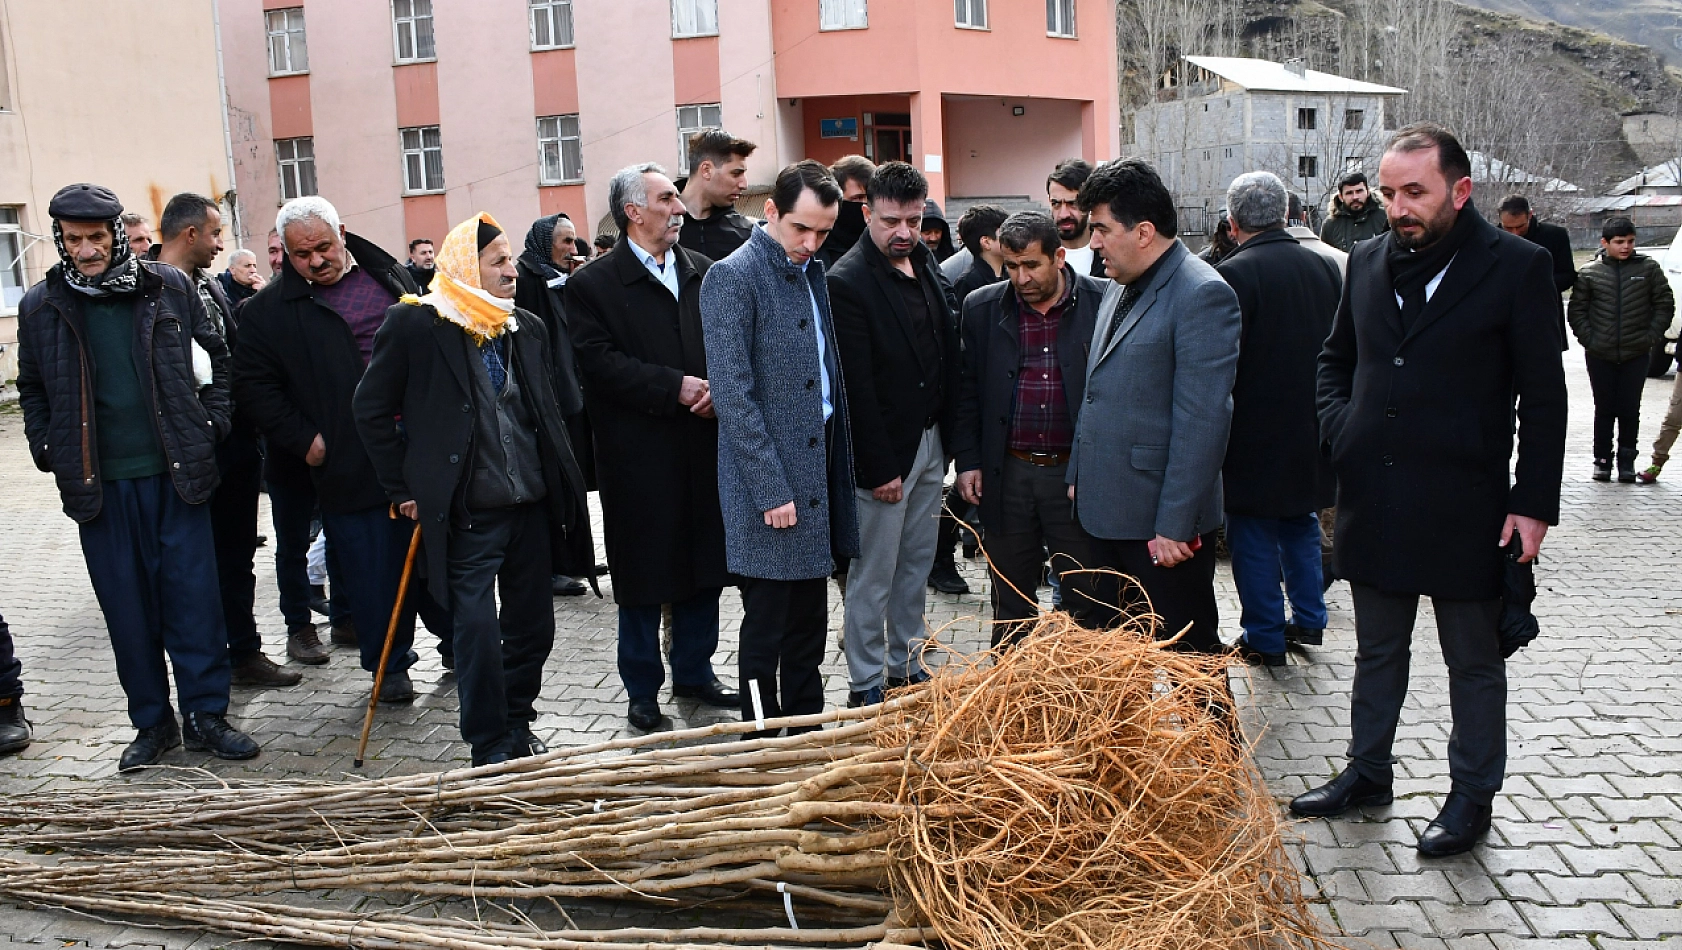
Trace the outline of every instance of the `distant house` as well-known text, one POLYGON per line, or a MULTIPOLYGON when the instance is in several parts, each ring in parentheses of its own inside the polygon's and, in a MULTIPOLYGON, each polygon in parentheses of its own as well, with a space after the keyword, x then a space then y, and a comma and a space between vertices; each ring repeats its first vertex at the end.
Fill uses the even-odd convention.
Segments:
POLYGON ((1620 182, 1609 189, 1608 194, 1614 196, 1647 195, 1682 195, 1682 158, 1671 159, 1645 168, 1640 172, 1620 182))
POLYGON ((1247 171, 1264 170, 1277 174, 1311 207, 1323 209, 1339 178, 1348 170, 1363 170, 1372 176, 1388 132, 1395 129, 1395 100, 1407 90, 1309 70, 1300 59, 1282 63, 1250 58, 1189 56, 1160 79, 1155 100, 1123 117, 1124 151, 1155 163, 1182 207, 1182 225, 1195 235, 1224 204, 1225 189, 1235 177, 1247 171))
POLYGON ((1473 149, 1469 154, 1474 184, 1478 186, 1488 186, 1490 191, 1504 194, 1514 192, 1527 194, 1572 195, 1582 193, 1580 187, 1564 180, 1530 172, 1473 149))

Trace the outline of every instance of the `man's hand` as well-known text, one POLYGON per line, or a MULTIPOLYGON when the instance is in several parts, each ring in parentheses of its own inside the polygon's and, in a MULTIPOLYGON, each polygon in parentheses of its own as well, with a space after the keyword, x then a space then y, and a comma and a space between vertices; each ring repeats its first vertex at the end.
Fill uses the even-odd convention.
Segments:
POLYGON ((397 507, 398 512, 411 520, 418 520, 418 505, 416 501, 411 500, 399 504, 397 507))
POLYGON ((1548 529, 1548 523, 1529 517, 1510 513, 1504 523, 1498 545, 1504 547, 1515 530, 1519 533, 1522 552, 1518 563, 1529 563, 1535 560, 1548 529))
POLYGON ((259 274, 253 274, 253 281, 249 286, 253 291, 257 291, 263 289, 268 281, 259 274))
POLYGON ((305 457, 306 464, 312 467, 319 467, 324 464, 326 448, 324 440, 321 434, 317 432, 305 457))
POLYGON ((1075 502, 1076 493, 1076 489, 1074 485, 1069 485, 1067 491, 1068 498, 1071 502, 1075 502))
POLYGON ((792 501, 764 513, 764 520, 767 525, 776 529, 784 529, 794 527, 797 523, 796 505, 792 501))
POLYGON ((713 419, 715 415, 709 387, 695 403, 689 407, 692 413, 703 418, 713 419))
POLYGON ((710 388, 706 380, 691 376, 683 376, 677 401, 688 408, 696 405, 698 401, 709 394, 710 388))
POLYGON ((903 498, 903 483, 901 478, 897 477, 890 482, 873 489, 872 493, 874 498, 879 502, 891 504, 898 504, 903 498))
POLYGON ((1192 558, 1195 553, 1189 543, 1176 541, 1159 535, 1148 545, 1154 562, 1158 567, 1171 568, 1192 558))
POLYGON ((959 473, 956 480, 956 486, 961 497, 970 504, 979 504, 982 490, 982 474, 980 470, 973 470, 959 473))

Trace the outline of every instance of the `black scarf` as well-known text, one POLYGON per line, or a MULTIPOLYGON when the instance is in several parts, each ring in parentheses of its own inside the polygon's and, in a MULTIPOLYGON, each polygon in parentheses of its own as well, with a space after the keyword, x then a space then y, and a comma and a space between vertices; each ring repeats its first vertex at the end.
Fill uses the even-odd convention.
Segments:
POLYGON ((526 238, 524 250, 519 259, 546 281, 551 281, 561 276, 561 272, 554 266, 552 256, 555 231, 559 221, 564 218, 571 220, 563 212, 537 219, 531 227, 526 238))
POLYGON ((97 276, 87 277, 77 268, 75 259, 66 248, 60 223, 56 218, 52 223, 52 235, 61 263, 60 271, 68 285, 74 290, 90 296, 133 293, 139 286, 140 265, 137 258, 133 256, 122 220, 119 216, 108 221, 113 234, 111 259, 106 270, 97 276))
POLYGON ((1400 313, 1403 332, 1408 333, 1427 305, 1426 290, 1429 283, 1446 268, 1472 235, 1479 220, 1479 214, 1469 198, 1459 212, 1449 232, 1429 247, 1416 251, 1401 247, 1397 230, 1390 230, 1385 251, 1393 289, 1402 299, 1400 313))

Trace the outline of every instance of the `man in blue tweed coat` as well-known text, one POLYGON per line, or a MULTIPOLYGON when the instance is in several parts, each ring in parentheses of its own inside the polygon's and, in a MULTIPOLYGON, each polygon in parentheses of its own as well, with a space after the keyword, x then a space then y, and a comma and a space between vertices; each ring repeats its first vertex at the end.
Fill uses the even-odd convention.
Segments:
POLYGON ((782 169, 765 208, 766 224, 755 228, 747 243, 708 271, 701 289, 701 312, 713 404, 718 420, 718 480, 729 570, 740 577, 744 606, 738 654, 744 720, 816 713, 824 708, 820 670, 827 630, 827 582, 838 560, 859 556, 859 539, 845 398, 822 263, 812 260, 836 220, 840 190, 824 165, 808 159, 782 169))

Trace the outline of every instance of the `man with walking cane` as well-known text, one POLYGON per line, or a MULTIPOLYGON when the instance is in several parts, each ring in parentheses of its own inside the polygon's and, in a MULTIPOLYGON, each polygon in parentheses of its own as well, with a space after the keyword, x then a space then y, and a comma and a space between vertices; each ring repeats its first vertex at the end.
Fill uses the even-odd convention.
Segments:
POLYGON ((374 338, 373 354, 353 400, 356 425, 382 486, 400 514, 417 521, 423 538, 429 590, 452 613, 461 730, 477 766, 548 751, 531 732, 534 706, 555 631, 549 580, 552 573, 592 577, 593 553, 583 479, 572 452, 554 389, 553 353, 543 321, 515 307, 516 261, 506 234, 487 213, 455 226, 438 250, 432 290, 423 297, 405 295, 390 311, 374 338))

